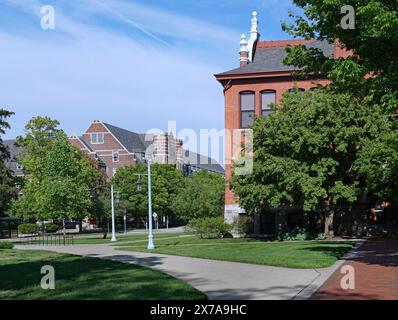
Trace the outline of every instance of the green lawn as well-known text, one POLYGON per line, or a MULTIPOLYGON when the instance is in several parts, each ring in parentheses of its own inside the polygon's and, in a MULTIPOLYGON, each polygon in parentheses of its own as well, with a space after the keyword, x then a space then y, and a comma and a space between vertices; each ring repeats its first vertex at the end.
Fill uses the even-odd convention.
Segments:
MULTIPOLYGON (((103 234, 88 234, 86 235, 78 234, 73 236, 74 244, 103 244, 111 242, 111 234, 108 234, 107 238, 103 240, 103 234)), ((121 234, 117 234, 116 237, 118 241, 115 243, 127 242, 132 241, 136 242, 140 241, 145 242, 148 238, 148 234, 126 234, 128 235, 121 234)), ((157 239, 169 238, 189 236, 192 234, 186 233, 160 233, 154 232, 154 237, 157 239)), ((22 238, 14 243, 21 243, 20 240, 24 240, 22 238)), ((56 241, 53 241, 53 244, 56 244, 56 241)), ((49 239, 49 245, 51 242, 49 239)))
POLYGON ((19 299, 40 300, 49 299, 53 300, 64 299, 68 300, 73 299, 140 300, 197 299, 206 299, 205 295, 195 289, 186 283, 163 273, 139 266, 94 258, 54 253, 43 251, 0 250, 0 299, 19 299), (43 290, 40 286, 41 275, 40 270, 43 265, 51 265, 55 268, 56 290, 43 290))
MULTIPOLYGON (((293 268, 318 268, 329 267, 351 249, 354 243, 350 242, 312 241, 282 242, 268 242, 259 240, 243 238, 241 239, 199 239, 195 237, 175 239, 164 240, 160 239, 155 240, 156 249, 151 252, 209 259, 239 262, 293 268)), ((118 246, 121 250, 149 252, 144 244, 127 244, 118 246)))

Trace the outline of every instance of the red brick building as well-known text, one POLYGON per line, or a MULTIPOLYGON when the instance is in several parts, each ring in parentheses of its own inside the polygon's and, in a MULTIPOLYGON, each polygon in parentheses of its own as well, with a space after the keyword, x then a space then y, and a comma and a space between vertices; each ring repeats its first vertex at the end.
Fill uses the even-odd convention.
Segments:
POLYGON ((99 120, 95 120, 81 136, 74 135, 69 138, 70 142, 84 152, 93 159, 97 160, 100 165, 105 169, 108 177, 112 177, 118 168, 144 162, 146 155, 149 155, 154 163, 171 164, 175 165, 178 169, 191 172, 199 169, 205 169, 222 174, 224 174, 224 169, 214 160, 183 149, 183 144, 181 140, 175 138, 170 134, 143 134, 137 133, 103 122, 99 120))
MULTIPOLYGON (((337 43, 331 43, 327 41, 311 40, 292 40, 260 41, 260 36, 258 29, 257 13, 253 12, 252 24, 249 39, 242 35, 239 54, 240 58, 240 66, 232 70, 214 75, 223 87, 225 99, 225 129, 231 136, 235 130, 245 131, 252 122, 251 116, 256 115, 266 116, 272 112, 270 104, 278 103, 284 93, 296 86, 303 91, 309 90, 320 85, 325 85, 329 83, 327 80, 314 77, 309 77, 303 80, 298 79, 293 77, 294 67, 283 64, 283 60, 286 55, 285 47, 301 44, 322 50, 326 56, 335 58, 346 57, 349 53, 340 48, 337 43)), ((240 150, 234 150, 231 146, 232 137, 227 135, 226 143, 225 166, 227 183, 225 205, 225 217, 227 221, 232 221, 235 216, 244 212, 239 206, 238 201, 228 186, 228 180, 231 175, 231 164, 233 160, 239 157, 240 150)))

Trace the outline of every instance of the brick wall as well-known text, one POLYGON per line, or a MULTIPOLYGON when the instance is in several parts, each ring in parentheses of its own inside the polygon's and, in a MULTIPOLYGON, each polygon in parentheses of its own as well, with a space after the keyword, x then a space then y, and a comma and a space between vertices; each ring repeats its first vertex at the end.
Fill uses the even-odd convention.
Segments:
POLYGON ((225 91, 225 127, 230 135, 230 137, 226 139, 226 152, 225 156, 226 162, 226 178, 227 182, 226 189, 226 204, 236 204, 237 201, 229 187, 228 181, 231 176, 231 163, 233 158, 237 159, 239 156, 239 150, 235 149, 235 154, 231 154, 233 149, 231 145, 233 130, 240 128, 240 93, 246 91, 251 91, 255 93, 255 111, 256 115, 261 115, 261 92, 265 90, 272 90, 276 91, 276 97, 277 103, 281 100, 283 93, 296 86, 305 90, 308 90, 319 85, 325 85, 329 83, 329 81, 316 79, 310 80, 294 80, 290 77, 281 77, 279 78, 269 78, 233 80, 230 87, 225 91))

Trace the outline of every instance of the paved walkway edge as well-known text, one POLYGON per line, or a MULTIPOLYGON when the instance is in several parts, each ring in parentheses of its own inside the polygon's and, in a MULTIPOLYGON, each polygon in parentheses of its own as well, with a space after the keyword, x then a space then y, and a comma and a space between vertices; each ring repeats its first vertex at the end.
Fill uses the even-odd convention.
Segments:
POLYGON ((333 275, 335 271, 339 269, 346 261, 354 257, 358 254, 360 248, 367 240, 357 240, 355 244, 351 250, 347 253, 339 260, 337 261, 330 267, 322 270, 324 272, 319 272, 317 269, 313 269, 319 273, 319 276, 313 280, 310 284, 298 293, 296 297, 293 298, 293 300, 309 300, 316 291, 333 275))

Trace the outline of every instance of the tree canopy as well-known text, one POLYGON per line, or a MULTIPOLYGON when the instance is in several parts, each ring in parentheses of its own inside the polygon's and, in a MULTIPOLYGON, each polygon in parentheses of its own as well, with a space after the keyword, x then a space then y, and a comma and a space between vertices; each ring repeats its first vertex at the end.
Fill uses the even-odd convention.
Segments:
POLYGON ((202 218, 222 215, 223 210, 225 191, 225 178, 219 174, 210 172, 206 170, 202 170, 188 177, 184 181, 183 188, 181 188, 172 205, 173 211, 181 218, 187 221, 196 218, 202 218))
POLYGON ((292 0, 296 5, 303 9, 304 15, 291 15, 295 22, 289 25, 285 23, 281 26, 293 36, 308 39, 314 38, 327 40, 332 42, 338 40, 342 47, 352 52, 351 56, 339 59, 332 57, 327 57, 319 50, 312 48, 307 48, 303 45, 288 48, 288 55, 284 62, 304 69, 302 74, 317 74, 332 80, 332 86, 339 92, 348 92, 353 93, 357 96, 370 96, 374 103, 380 104, 384 112, 391 113, 397 111, 398 101, 398 34, 398 1, 370 0, 334 0, 330 1, 316 0, 292 0), (343 28, 342 20, 349 11, 341 10, 350 5, 354 11, 354 29, 343 28))
POLYGON ((10 158, 10 153, 2 138, 2 135, 5 134, 5 130, 10 128, 7 118, 15 114, 0 107, 0 216, 4 215, 8 208, 12 199, 15 198, 18 193, 18 190, 16 186, 16 179, 13 175, 12 171, 6 166, 5 161, 10 158))
MULTIPOLYGON (((283 205, 298 205, 307 211, 315 210, 324 213, 327 217, 333 213, 333 208, 344 203, 351 204, 356 201, 363 185, 363 177, 368 171, 362 168, 365 161, 358 162, 359 155, 367 159, 366 153, 362 153, 366 146, 379 137, 380 132, 389 132, 391 125, 378 106, 346 94, 337 94, 328 89, 320 89, 307 92, 302 96, 299 92, 285 94, 281 103, 272 115, 258 118, 253 125, 254 137, 254 166, 252 174, 245 176, 232 175, 231 185, 241 204, 248 213, 254 213, 266 207, 277 207, 283 205)), ((325 227, 325 231, 329 232, 330 222, 325 227)))

